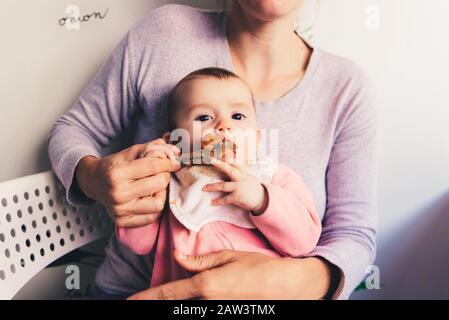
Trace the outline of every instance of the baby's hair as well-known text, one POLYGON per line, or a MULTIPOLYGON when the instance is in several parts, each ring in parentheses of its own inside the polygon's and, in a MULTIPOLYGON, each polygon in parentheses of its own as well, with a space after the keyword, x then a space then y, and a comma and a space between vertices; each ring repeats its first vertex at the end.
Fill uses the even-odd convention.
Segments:
MULTIPOLYGON (((246 82, 234 73, 228 70, 222 68, 214 67, 208 67, 193 71, 179 81, 171 91, 168 96, 167 101, 169 128, 171 130, 176 129, 175 116, 178 104, 177 99, 177 94, 178 90, 181 86, 187 82, 195 79, 207 77, 222 80, 230 79, 232 78, 239 79, 246 84, 246 82)), ((254 98, 253 103, 254 105, 254 98)))

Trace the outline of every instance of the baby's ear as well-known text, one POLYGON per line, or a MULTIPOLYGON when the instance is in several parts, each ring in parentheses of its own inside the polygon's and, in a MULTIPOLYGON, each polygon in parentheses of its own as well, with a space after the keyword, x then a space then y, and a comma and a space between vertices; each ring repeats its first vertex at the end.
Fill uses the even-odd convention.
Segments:
POLYGON ((168 144, 170 144, 170 138, 171 132, 165 132, 162 137, 163 140, 168 144))

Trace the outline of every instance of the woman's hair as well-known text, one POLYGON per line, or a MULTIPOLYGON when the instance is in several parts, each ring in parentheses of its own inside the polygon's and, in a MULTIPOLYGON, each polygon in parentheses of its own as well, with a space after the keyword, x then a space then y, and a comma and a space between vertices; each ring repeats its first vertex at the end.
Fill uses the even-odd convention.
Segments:
POLYGON ((212 78, 222 80, 233 78, 242 80, 245 83, 239 76, 232 72, 228 70, 222 68, 214 67, 208 67, 193 71, 180 80, 171 91, 168 96, 167 101, 168 117, 169 125, 169 129, 172 130, 176 128, 175 117, 177 110, 179 102, 177 100, 177 95, 180 87, 187 82, 195 79, 202 78, 212 78))

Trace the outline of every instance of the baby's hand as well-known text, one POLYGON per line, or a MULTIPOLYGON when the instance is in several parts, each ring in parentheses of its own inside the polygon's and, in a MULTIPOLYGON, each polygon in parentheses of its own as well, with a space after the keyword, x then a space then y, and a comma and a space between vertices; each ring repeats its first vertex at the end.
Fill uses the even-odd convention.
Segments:
POLYGON ((153 144, 148 144, 146 147, 139 156, 139 158, 152 157, 154 157, 164 159, 170 159, 171 161, 178 162, 177 154, 178 155, 180 154, 180 150, 175 146, 170 144, 159 144, 161 145, 153 144))
POLYGON ((250 211, 254 214, 259 215, 265 211, 268 205, 268 195, 266 190, 259 180, 252 176, 245 173, 243 168, 235 164, 231 164, 215 159, 211 159, 211 164, 216 168, 227 175, 231 181, 227 182, 220 182, 209 184, 203 187, 203 191, 210 192, 225 192, 230 194, 220 198, 214 199, 211 204, 214 205, 228 205, 232 204, 240 207, 245 210, 250 211))

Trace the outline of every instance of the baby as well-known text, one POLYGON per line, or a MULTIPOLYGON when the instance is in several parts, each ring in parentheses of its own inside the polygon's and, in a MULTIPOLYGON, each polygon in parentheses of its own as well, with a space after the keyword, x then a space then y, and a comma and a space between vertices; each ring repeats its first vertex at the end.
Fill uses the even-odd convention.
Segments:
MULTIPOLYGON (((275 257, 287 256, 296 257, 310 253, 317 243, 321 232, 321 222, 316 214, 312 197, 299 176, 286 166, 280 165, 276 167, 272 161, 251 156, 248 146, 236 143, 235 132, 250 130, 258 133, 254 100, 251 91, 245 82, 236 75, 226 70, 217 68, 206 68, 191 73, 180 81, 172 91, 168 100, 169 117, 173 137, 176 128, 189 135, 188 148, 179 155, 183 165, 172 177, 168 190, 168 205, 158 220, 147 226, 136 228, 117 228, 117 237, 138 255, 156 253, 150 287, 192 276, 177 263, 173 256, 174 249, 189 255, 203 255, 226 249, 261 253, 275 257), (201 134, 198 142, 194 132, 199 125, 201 134), (238 162, 237 150, 244 154, 238 162)), ((158 156, 166 156, 174 160, 173 148, 153 146, 149 153, 158 156)), ((169 139, 169 133, 163 137, 169 139)))

